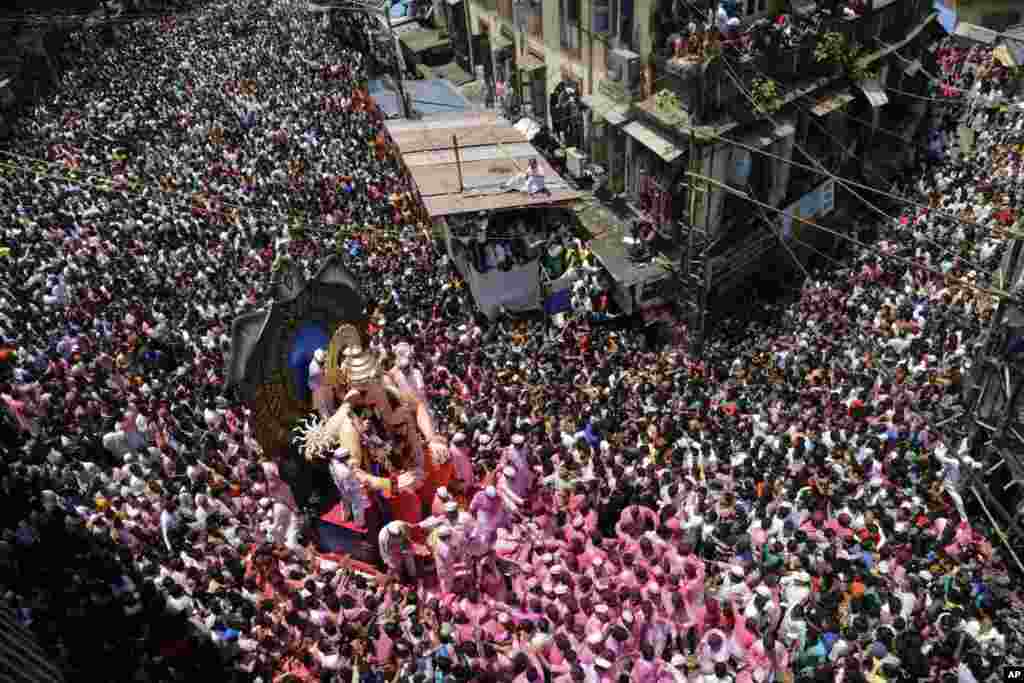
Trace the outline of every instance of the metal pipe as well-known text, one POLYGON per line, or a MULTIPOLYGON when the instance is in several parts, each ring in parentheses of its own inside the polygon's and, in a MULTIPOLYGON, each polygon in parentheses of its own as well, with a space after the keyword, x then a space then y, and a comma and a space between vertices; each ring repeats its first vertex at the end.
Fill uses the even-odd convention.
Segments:
POLYGON ((469 64, 470 66, 470 73, 475 76, 475 59, 472 27, 469 2, 471 0, 463 0, 463 11, 466 29, 466 40, 469 64))
POLYGON ((458 144, 456 135, 452 135, 452 142, 456 163, 459 185, 459 190, 460 194, 464 192, 464 185, 461 166, 461 162, 458 144))
POLYGON ((383 12, 389 36, 393 41, 395 52, 396 86, 400 100, 400 106, 404 118, 409 118, 410 114, 408 106, 408 101, 405 94, 403 81, 404 77, 404 68, 403 70, 404 58, 401 43, 398 36, 393 29, 390 14, 390 6, 386 6, 383 12))
POLYGON ((975 496, 986 515, 990 521, 996 533, 1016 563, 1021 572, 1024 573, 1024 566, 1002 531, 986 505, 976 486, 971 485, 971 490, 975 496))

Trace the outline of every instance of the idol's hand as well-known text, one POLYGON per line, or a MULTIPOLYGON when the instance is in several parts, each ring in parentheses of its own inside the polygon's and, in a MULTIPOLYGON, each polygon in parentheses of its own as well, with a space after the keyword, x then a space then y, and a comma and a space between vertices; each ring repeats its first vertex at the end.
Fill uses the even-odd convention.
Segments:
POLYGON ((449 454, 448 447, 443 443, 434 441, 429 444, 430 453, 433 461, 437 464, 446 464, 449 460, 449 454))
POLYGON ((409 490, 415 488, 417 484, 417 478, 415 474, 411 472, 402 472, 398 478, 398 489, 401 491, 409 490))

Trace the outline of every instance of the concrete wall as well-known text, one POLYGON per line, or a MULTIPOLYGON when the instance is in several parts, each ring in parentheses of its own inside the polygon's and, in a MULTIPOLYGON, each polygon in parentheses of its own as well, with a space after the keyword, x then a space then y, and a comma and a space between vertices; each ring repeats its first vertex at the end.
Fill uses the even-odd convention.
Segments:
MULTIPOLYGON (((500 16, 498 10, 489 8, 494 3, 486 3, 481 0, 472 0, 470 7, 472 28, 478 34, 481 20, 487 23, 493 36, 499 33, 503 25, 514 32, 517 58, 521 58, 528 51, 543 55, 546 68, 546 98, 550 95, 566 73, 582 84, 582 95, 594 94, 607 72, 608 53, 614 48, 610 37, 592 34, 593 16, 593 5, 591 0, 580 0, 580 22, 583 29, 580 38, 580 53, 578 58, 561 48, 560 35, 563 19, 559 0, 542 0, 543 41, 515 28, 512 21, 507 21, 500 16)), ((651 48, 651 29, 652 13, 655 0, 634 0, 634 46, 645 64, 651 48)))

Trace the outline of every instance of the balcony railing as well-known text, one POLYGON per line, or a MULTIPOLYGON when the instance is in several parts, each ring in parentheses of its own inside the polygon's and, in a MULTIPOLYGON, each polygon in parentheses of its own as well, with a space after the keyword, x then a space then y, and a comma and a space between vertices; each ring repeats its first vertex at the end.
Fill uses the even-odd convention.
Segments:
MULTIPOLYGON (((843 15, 811 17, 797 20, 796 30, 790 33, 799 36, 796 40, 784 38, 783 31, 763 18, 745 27, 731 38, 723 40, 723 51, 735 61, 754 63, 762 73, 779 81, 798 81, 832 74, 838 69, 834 64, 816 62, 814 52, 818 37, 828 32, 840 33, 849 44, 858 44, 869 47, 876 47, 879 40, 886 43, 897 42, 905 36, 910 28, 916 26, 928 15, 930 8, 929 0, 899 0, 858 16, 849 18, 843 15)), ((665 46, 658 46, 659 51, 666 51, 665 46)), ((878 5, 881 0, 872 0, 878 5)))

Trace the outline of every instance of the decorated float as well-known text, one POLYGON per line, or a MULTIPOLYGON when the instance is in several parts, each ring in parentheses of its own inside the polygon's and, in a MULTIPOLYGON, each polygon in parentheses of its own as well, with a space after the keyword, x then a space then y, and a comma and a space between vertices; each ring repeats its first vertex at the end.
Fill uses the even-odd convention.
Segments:
POLYGON ((278 269, 263 305, 235 320, 226 374, 252 412, 255 433, 266 460, 276 463, 299 503, 318 516, 316 543, 322 552, 345 554, 369 564, 378 564, 378 531, 393 520, 416 524, 424 517, 438 487, 447 485, 453 474, 446 441, 437 434, 425 400, 422 377, 412 362, 411 348, 399 343, 395 348, 393 367, 384 369, 380 356, 368 346, 366 304, 352 277, 337 257, 331 257, 308 282, 286 263, 278 269), (314 495, 318 482, 328 495, 314 495))

